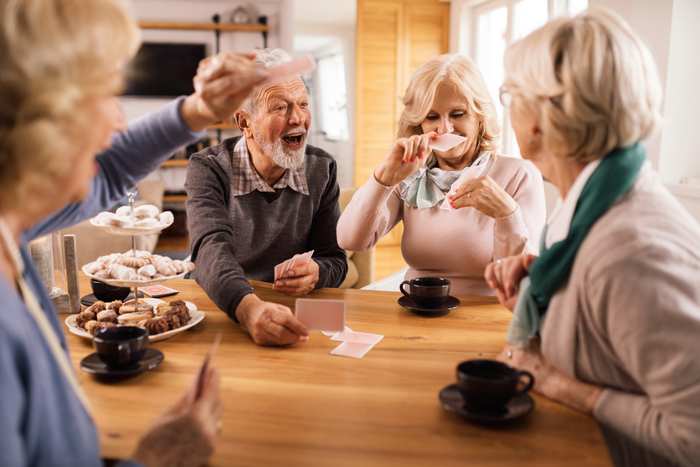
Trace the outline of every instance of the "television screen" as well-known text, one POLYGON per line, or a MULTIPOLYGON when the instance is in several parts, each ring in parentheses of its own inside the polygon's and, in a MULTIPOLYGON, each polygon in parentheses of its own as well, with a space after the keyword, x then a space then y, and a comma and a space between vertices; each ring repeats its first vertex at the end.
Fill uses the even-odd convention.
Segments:
POLYGON ((192 81, 196 73, 199 61, 206 57, 206 44, 162 43, 151 43, 145 42, 129 65, 127 73, 127 81, 124 95, 133 96, 163 96, 171 97, 190 94, 194 91, 192 81))

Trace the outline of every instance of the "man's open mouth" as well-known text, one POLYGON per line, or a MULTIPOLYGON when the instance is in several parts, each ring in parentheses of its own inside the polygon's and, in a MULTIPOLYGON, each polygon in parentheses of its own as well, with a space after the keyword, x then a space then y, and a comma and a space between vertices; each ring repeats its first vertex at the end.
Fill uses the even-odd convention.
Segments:
POLYGON ((305 134, 301 133, 302 134, 296 134, 286 135, 282 137, 282 140, 288 144, 297 145, 301 144, 304 140, 305 134))

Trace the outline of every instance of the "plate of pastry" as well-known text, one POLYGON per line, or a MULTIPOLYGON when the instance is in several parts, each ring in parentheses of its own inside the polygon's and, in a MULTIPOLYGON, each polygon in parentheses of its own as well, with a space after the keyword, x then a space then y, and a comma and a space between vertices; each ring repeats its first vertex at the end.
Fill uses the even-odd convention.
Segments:
POLYGON ((165 211, 161 212, 157 206, 150 204, 144 204, 134 207, 133 209, 129 206, 121 206, 114 212, 105 211, 100 213, 91 219, 90 223, 94 226, 115 235, 140 235, 155 234, 160 232, 174 223, 174 217, 171 211, 165 211))
POLYGON ((115 253, 97 258, 96 260, 86 264, 82 268, 83 273, 90 278, 115 286, 123 287, 144 286, 152 285, 174 279, 181 278, 195 269, 194 262, 183 260, 176 260, 141 250, 134 251, 130 250, 124 253, 115 253))
POLYGON ((189 301, 176 300, 168 302, 158 299, 146 298, 140 299, 137 304, 134 300, 123 302, 119 301, 107 302, 98 301, 86 308, 80 313, 70 315, 65 319, 65 323, 71 333, 91 340, 98 329, 116 326, 137 326, 146 329, 149 333, 149 342, 156 342, 167 339, 196 325, 204 319, 205 314, 189 301))

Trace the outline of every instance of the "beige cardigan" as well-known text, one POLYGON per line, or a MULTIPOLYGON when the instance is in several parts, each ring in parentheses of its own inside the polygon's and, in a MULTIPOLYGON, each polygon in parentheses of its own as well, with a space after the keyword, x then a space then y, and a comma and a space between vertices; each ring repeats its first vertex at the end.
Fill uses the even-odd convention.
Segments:
POLYGON ((553 297, 542 330, 542 351, 548 360, 569 375, 605 388, 594 410, 594 416, 601 424, 613 459, 617 465, 639 466, 680 465, 700 465, 700 227, 663 186, 648 164, 643 169, 633 189, 595 224, 578 252, 568 284, 553 297))

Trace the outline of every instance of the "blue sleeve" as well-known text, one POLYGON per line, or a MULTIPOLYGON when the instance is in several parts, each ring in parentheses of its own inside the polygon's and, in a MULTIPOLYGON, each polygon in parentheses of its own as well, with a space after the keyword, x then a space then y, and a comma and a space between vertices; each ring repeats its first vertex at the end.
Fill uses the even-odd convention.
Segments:
POLYGON ((92 181, 90 192, 86 199, 80 202, 71 204, 46 218, 26 232, 25 238, 29 240, 78 223, 95 215, 101 211, 108 209, 125 197, 128 191, 140 180, 158 168, 160 164, 179 148, 206 135, 192 132, 180 116, 180 107, 185 98, 181 97, 168 104, 160 110, 144 116, 131 123, 126 131, 115 136, 111 147, 97 157, 98 173, 92 181))
POLYGON ((15 359, 15 354, 8 336, 0 328, 0 434, 0 466, 22 466, 27 465, 26 443, 22 436, 23 416, 25 409, 25 395, 26 391, 23 385, 19 366, 15 359))

